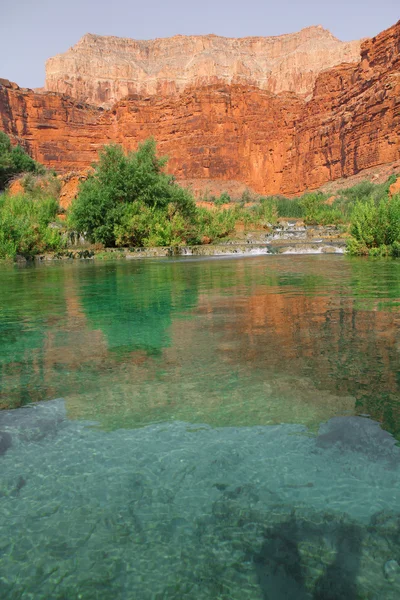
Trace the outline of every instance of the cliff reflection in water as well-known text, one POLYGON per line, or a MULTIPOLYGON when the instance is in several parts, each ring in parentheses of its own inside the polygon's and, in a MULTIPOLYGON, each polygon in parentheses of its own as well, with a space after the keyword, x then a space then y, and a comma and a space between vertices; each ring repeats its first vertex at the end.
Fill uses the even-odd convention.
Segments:
POLYGON ((0 295, 0 332, 2 345, 0 401, 3 407, 58 397, 66 397, 69 417, 96 420, 105 428, 132 427, 174 419, 216 425, 256 425, 286 422, 304 424, 313 427, 335 415, 369 413, 389 430, 399 436, 400 265, 397 261, 377 262, 329 257, 279 257, 226 260, 145 261, 130 263, 64 265, 20 270, 5 270, 0 295))

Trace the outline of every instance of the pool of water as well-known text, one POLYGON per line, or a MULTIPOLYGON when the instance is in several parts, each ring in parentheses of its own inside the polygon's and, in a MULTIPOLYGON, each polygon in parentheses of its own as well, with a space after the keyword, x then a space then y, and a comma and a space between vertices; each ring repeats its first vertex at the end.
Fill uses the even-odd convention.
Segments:
POLYGON ((0 266, 0 505, 0 598, 9 599, 255 599, 398 599, 400 595, 400 385, 400 263, 329 256, 265 256, 242 259, 168 259, 101 263, 87 262, 23 268, 0 266))

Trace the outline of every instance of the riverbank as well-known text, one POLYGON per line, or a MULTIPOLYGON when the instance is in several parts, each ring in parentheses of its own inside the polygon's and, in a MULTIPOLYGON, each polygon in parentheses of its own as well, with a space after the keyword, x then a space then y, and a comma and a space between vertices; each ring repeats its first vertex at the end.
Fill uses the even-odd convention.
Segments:
POLYGON ((21 256, 16 256, 16 262, 21 263, 33 261, 42 262, 57 260, 92 259, 102 260, 156 258, 178 256, 238 256, 292 254, 344 254, 346 246, 346 236, 333 226, 305 226, 302 220, 282 220, 269 233, 264 230, 243 232, 235 237, 215 244, 126 248, 100 248, 92 246, 73 247, 50 253, 39 254, 31 259, 21 256))

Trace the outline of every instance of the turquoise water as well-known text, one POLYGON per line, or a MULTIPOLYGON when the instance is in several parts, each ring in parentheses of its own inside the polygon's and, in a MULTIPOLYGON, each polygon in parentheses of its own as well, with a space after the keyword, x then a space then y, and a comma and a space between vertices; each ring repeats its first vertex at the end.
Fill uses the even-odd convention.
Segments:
POLYGON ((23 268, 0 266, 0 471, 0 599, 270 599, 398 599, 400 595, 400 431, 400 262, 355 260, 334 256, 268 256, 242 259, 170 259, 96 264, 87 262, 23 268))

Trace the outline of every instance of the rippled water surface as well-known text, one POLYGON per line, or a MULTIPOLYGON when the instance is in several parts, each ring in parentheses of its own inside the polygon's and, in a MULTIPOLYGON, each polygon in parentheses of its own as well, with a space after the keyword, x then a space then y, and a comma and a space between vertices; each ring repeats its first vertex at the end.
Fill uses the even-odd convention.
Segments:
POLYGON ((334 256, 266 256, 242 259, 198 259, 125 261, 99 264, 88 262, 21 268, 0 265, 0 511, 0 599, 233 599, 349 599, 400 599, 400 399, 400 261, 366 261, 334 256))

